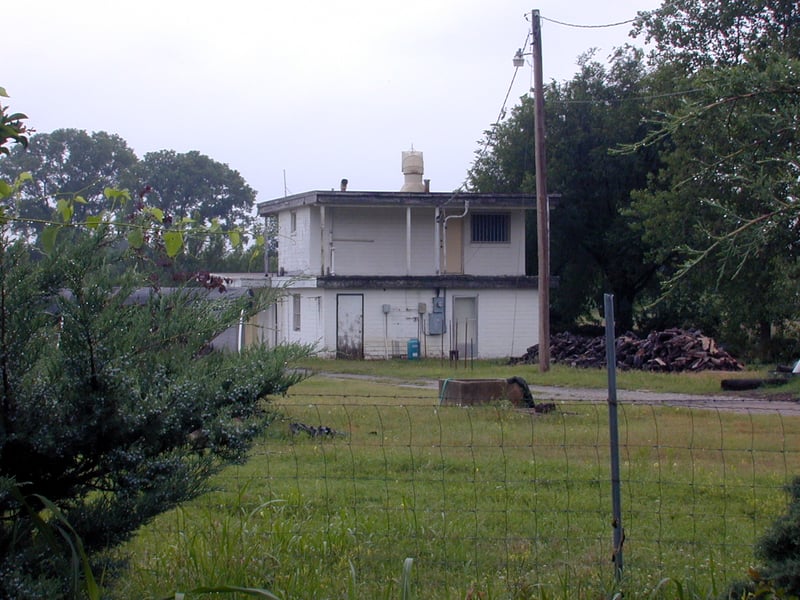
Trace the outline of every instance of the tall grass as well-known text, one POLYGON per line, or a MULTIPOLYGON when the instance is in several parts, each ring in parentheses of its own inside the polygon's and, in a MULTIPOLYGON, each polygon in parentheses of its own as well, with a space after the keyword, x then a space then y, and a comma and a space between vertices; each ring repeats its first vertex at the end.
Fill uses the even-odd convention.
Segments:
MULTIPOLYGON (((730 580, 744 577, 752 561, 752 544, 786 504, 780 487, 800 470, 800 423, 797 418, 663 407, 621 406, 623 521, 627 534, 623 581, 613 580, 607 414, 603 405, 561 403, 553 415, 534 415, 503 404, 470 408, 438 407, 436 389, 364 381, 344 382, 312 377, 279 401, 285 420, 268 431, 246 464, 226 470, 215 481, 218 490, 157 519, 123 550, 131 555, 129 566, 113 591, 116 598, 162 598, 165 590, 229 584, 267 589, 280 598, 407 598, 414 592, 418 598, 599 598, 624 592, 626 598, 671 598, 710 598, 730 580), (315 437, 290 430, 291 422, 332 428, 334 434, 315 437)), ((408 377, 401 369, 436 370, 424 361, 409 367, 404 360, 389 374, 408 377)), ((498 366, 480 367, 507 376, 498 366)))

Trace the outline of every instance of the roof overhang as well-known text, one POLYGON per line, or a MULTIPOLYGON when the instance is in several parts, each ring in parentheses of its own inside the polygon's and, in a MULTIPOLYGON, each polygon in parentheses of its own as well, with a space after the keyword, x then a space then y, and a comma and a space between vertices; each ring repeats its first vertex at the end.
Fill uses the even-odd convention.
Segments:
POLYGON ((282 211, 311 205, 337 207, 404 207, 435 208, 449 207, 463 209, 467 201, 471 209, 534 209, 536 205, 536 197, 532 194, 485 194, 458 192, 449 193, 435 192, 430 193, 333 191, 313 191, 258 203, 258 212, 260 216, 274 215, 282 211))

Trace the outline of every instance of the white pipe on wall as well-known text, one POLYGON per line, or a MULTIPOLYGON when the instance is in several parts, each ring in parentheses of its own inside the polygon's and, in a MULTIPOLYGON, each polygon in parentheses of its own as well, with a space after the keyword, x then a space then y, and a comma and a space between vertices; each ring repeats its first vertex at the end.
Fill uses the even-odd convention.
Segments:
POLYGON ((452 215, 445 217, 443 227, 443 239, 444 237, 443 246, 443 271, 446 275, 447 271, 447 221, 451 219, 459 219, 463 218, 468 214, 469 206, 469 201, 465 199, 464 206, 464 212, 459 215, 452 215))
POLYGON ((434 232, 434 266, 436 275, 441 275, 440 266, 441 250, 440 246, 441 208, 435 207, 434 220, 435 225, 434 232))

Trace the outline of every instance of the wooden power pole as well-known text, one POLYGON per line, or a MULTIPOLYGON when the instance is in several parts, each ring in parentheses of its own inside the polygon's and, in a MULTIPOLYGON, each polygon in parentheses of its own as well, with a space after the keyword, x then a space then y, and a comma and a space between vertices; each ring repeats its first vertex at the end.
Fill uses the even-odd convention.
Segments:
POLYGON ((539 309, 539 367, 541 373, 550 369, 550 271, 549 248, 549 205, 546 182, 545 125, 542 62, 541 25, 539 10, 532 10, 532 53, 534 84, 534 133, 535 155, 535 175, 537 206, 538 275, 539 309))

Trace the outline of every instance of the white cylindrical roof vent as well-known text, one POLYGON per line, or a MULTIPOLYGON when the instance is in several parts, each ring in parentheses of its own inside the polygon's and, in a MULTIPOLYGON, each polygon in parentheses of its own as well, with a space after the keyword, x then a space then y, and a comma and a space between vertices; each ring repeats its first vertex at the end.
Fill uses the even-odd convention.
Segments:
POLYGON ((425 192, 425 185, 423 181, 424 167, 422 151, 402 151, 402 170, 405 180, 400 192, 425 192))

